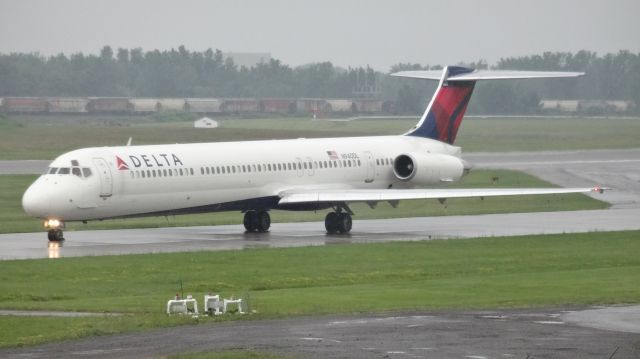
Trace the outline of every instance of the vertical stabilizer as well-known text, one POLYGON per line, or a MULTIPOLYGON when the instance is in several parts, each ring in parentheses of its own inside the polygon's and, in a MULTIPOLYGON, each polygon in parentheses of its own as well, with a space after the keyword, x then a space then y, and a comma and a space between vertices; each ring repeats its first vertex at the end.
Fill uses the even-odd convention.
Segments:
POLYGON ((465 81, 448 81, 448 78, 459 75, 473 72, 473 69, 454 66, 447 66, 443 70, 438 87, 421 119, 415 127, 404 135, 424 137, 439 140, 451 144, 454 142, 460 125, 473 91, 475 83, 473 80, 465 81))

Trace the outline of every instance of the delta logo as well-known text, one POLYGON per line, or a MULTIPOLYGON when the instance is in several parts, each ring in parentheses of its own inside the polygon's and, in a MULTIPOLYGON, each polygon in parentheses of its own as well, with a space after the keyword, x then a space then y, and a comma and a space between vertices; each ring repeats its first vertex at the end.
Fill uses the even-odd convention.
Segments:
POLYGON ((150 154, 130 155, 128 164, 120 157, 116 155, 116 166, 118 170, 129 170, 129 163, 135 168, 148 168, 171 167, 182 166, 184 165, 180 158, 174 154, 159 153, 161 154, 150 154))
POLYGON ((129 170, 129 168, 127 164, 118 156, 116 156, 116 162, 118 171, 119 170, 129 170))

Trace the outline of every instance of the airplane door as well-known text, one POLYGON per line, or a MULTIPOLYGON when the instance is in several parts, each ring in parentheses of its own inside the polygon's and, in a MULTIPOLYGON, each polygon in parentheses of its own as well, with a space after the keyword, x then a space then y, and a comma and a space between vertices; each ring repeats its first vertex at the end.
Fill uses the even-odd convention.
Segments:
POLYGON ((113 180, 111 172, 109 167, 107 163, 104 159, 100 158, 93 158, 93 161, 98 171, 98 175, 100 179, 100 197, 108 197, 112 196, 113 184, 113 180))
POLYGON ((308 169, 308 174, 309 176, 313 176, 315 174, 315 170, 313 161, 312 161, 311 157, 307 157, 306 160, 309 166, 308 169))
POLYGON ((374 162, 372 153, 370 151, 366 151, 365 153, 366 169, 366 174, 365 183, 371 183, 374 181, 375 171, 375 164, 374 162))
POLYGON ((295 163, 297 171, 297 175, 298 177, 302 177, 304 175, 304 171, 302 161, 302 159, 298 157, 297 159, 296 157, 296 161, 295 163))

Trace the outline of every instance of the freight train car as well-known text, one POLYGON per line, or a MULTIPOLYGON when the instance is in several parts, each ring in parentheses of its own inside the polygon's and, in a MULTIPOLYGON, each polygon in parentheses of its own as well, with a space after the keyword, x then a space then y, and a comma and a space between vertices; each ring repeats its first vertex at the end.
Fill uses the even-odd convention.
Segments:
POLYGON ((383 112, 383 101, 375 99, 355 99, 354 102, 357 112, 362 113, 379 113, 383 112))
POLYGON ((338 113, 351 113, 356 112, 356 106, 352 100, 344 99, 327 99, 327 112, 338 113))
POLYGON ((87 108, 90 113, 103 114, 125 114, 131 112, 130 103, 128 98, 106 97, 97 97, 93 98, 90 98, 87 108))
POLYGON ((3 104, 3 108, 5 112, 12 113, 23 113, 28 114, 43 113, 47 113, 47 103, 45 99, 36 97, 8 97, 4 99, 3 104))
POLYGON ((131 112, 135 114, 146 114, 158 112, 159 108, 159 103, 158 99, 148 98, 133 98, 129 100, 131 112))
POLYGON ((48 112, 51 113, 87 113, 88 111, 87 106, 89 102, 89 98, 72 98, 66 97, 64 98, 49 98, 46 100, 48 112))
POLYGON ((255 113, 259 112, 259 102, 257 99, 247 98, 238 98, 234 99, 224 99, 222 106, 222 113, 255 113))
POLYGON ((308 98, 306 99, 300 99, 296 100, 296 111, 300 113, 318 113, 327 112, 330 108, 327 103, 326 99, 312 99, 308 98))
POLYGON ((164 98, 158 100, 158 111, 184 111, 185 109, 185 99, 171 98, 164 98))
POLYGON ((208 113, 222 113, 222 101, 218 99, 208 98, 186 98, 185 110, 192 113, 199 113, 203 114, 208 113))
POLYGON ((268 113, 294 113, 296 110, 296 101, 293 99, 271 98, 259 100, 259 112, 268 113))

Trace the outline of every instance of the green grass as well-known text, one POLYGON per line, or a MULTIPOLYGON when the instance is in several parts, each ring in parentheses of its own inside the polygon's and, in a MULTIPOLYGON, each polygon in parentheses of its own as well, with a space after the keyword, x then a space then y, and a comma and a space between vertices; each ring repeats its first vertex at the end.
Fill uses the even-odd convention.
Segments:
MULTIPOLYGON (((640 231, 615 232, 371 244, 349 244, 315 247, 214 252, 203 252, 9 261, 0 262, 0 309, 88 311, 127 313, 118 317, 49 319, 0 317, 0 346, 26 345, 47 341, 184 324, 194 320, 177 316, 167 317, 162 314, 166 301, 177 291, 179 279, 183 281, 185 294, 192 293, 199 299, 208 291, 245 298, 254 314, 243 317, 249 319, 335 313, 388 312, 419 310, 445 310, 573 306, 598 304, 637 303, 640 299, 640 255, 640 231)), ((200 318, 201 323, 236 318, 225 316, 221 318, 200 318)))
MULTIPOLYGON (((392 218, 492 213, 553 211, 607 208, 608 204, 581 194, 526 196, 478 199, 450 199, 444 206, 434 200, 426 201, 402 201, 396 209, 385 203, 381 203, 373 210, 365 204, 355 204, 351 207, 356 214, 355 219, 380 218, 392 218)), ((5 175, 0 178, 0 233, 33 232, 42 231, 42 224, 40 220, 29 218, 21 209, 21 198, 24 191, 36 177, 31 175, 5 175)), ((238 211, 209 214, 126 219, 91 222, 87 224, 77 223, 68 223, 67 231, 97 229, 130 228, 233 224, 241 224, 242 216, 238 211)), ((453 187, 470 188, 477 187, 551 187, 548 183, 521 172, 501 170, 480 170, 472 172, 453 187), (498 185, 492 184, 492 177, 499 177, 498 185)), ((272 211, 272 221, 277 222, 306 221, 323 221, 325 212, 302 212, 272 211)))
MULTIPOLYGON (((0 120, 0 159, 52 159, 65 152, 82 147, 124 145, 130 136, 135 144, 181 143, 273 139, 308 137, 331 137, 373 135, 388 135, 404 133, 416 123, 418 119, 366 119, 347 122, 335 122, 305 118, 223 119, 220 128, 213 130, 194 129, 191 122, 156 122, 150 117, 102 116, 13 116, 0 120)), ((573 149, 632 148, 638 147, 637 139, 640 135, 640 118, 613 118, 605 119, 583 118, 490 118, 484 119, 468 118, 461 127, 456 144, 468 151, 562 150, 573 149)))

